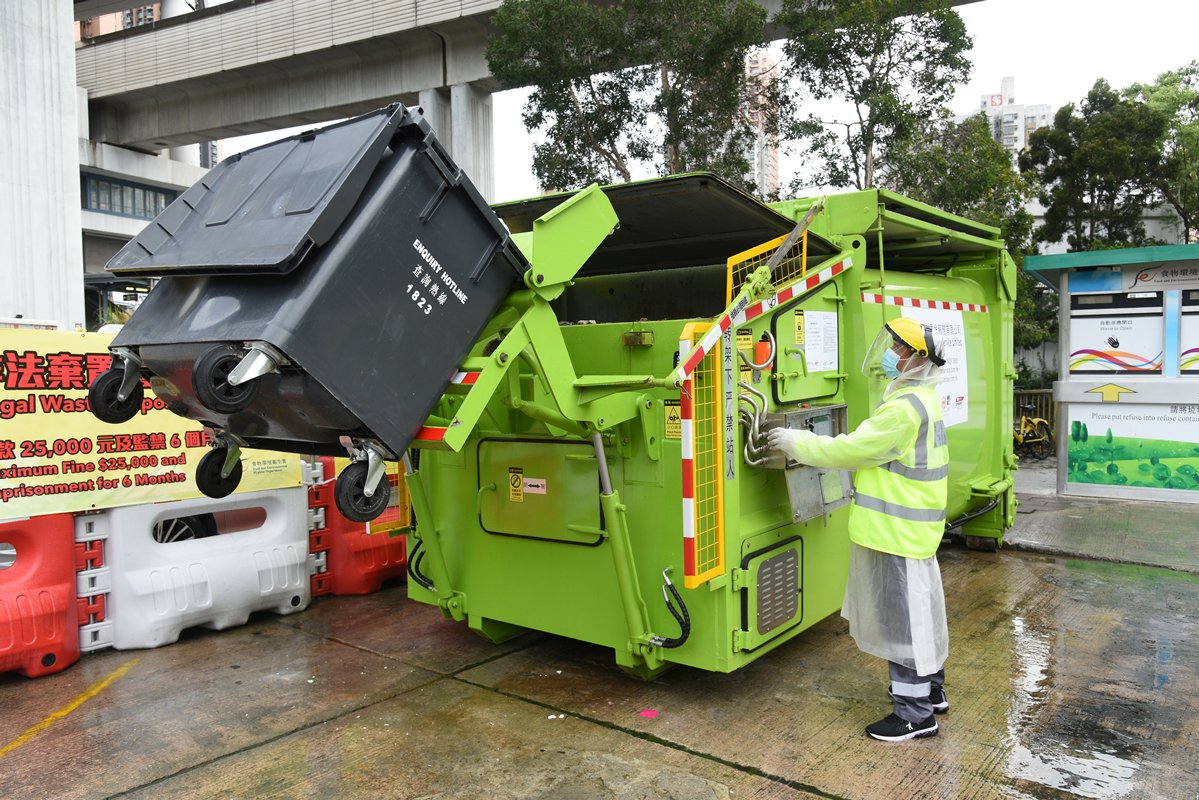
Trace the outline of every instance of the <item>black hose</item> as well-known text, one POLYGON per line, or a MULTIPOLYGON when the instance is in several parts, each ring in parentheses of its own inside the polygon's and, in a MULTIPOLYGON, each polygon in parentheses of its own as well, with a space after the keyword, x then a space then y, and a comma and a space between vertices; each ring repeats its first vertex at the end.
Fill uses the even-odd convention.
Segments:
POLYGON ((419 565, 423 558, 425 553, 422 540, 418 540, 416 546, 408 557, 407 571, 409 576, 418 584, 430 592, 434 590, 433 583, 426 578, 419 570, 419 565))
POLYGON ((689 613, 683 600, 672 582, 668 578, 663 587, 663 595, 667 608, 680 626, 681 632, 677 638, 669 638, 658 636, 652 637, 652 643, 663 648, 677 648, 684 644, 689 637, 690 629, 690 622, 689 613), (668 591, 678 605, 678 609, 672 604, 670 596, 666 595, 668 591))
POLYGON ((1000 497, 996 497, 993 501, 978 511, 965 515, 954 521, 947 524, 945 530, 946 534, 961 526, 979 517, 995 508, 1000 501, 1000 497))

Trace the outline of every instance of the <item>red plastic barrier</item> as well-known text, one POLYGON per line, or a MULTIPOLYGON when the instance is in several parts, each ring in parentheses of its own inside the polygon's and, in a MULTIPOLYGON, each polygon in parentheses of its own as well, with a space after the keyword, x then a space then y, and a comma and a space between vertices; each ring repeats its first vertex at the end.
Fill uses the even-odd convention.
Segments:
POLYGON ((14 564, 0 571, 0 672, 16 671, 28 677, 36 677, 62 671, 80 658, 79 625, 79 609, 76 596, 76 556, 74 542, 74 517, 69 514, 54 514, 0 524, 0 542, 10 543, 16 551, 14 564))
MULTIPOLYGON (((309 535, 309 552, 317 556, 319 572, 312 576, 312 592, 314 596, 325 594, 348 595, 367 594, 377 591, 385 580, 404 576, 406 569, 406 552, 405 537, 391 532, 368 533, 366 524, 351 522, 339 512, 333 497, 336 468, 333 457, 320 457, 325 481, 309 488, 309 506, 314 514, 313 528, 309 535)), ((403 512, 407 514, 405 502, 403 512)))
POLYGON ((365 525, 348 521, 334 508, 329 515, 336 520, 332 526, 339 527, 338 522, 344 523, 345 528, 333 531, 328 559, 331 591, 336 595, 368 594, 379 590, 385 580, 404 576, 406 571, 406 537, 402 535, 394 536, 389 532, 368 534, 365 525))
POLYGON ((323 471, 323 482, 309 487, 308 503, 310 511, 309 553, 317 556, 318 572, 310 576, 312 597, 316 597, 332 593, 331 578, 328 572, 328 563, 331 533, 327 526, 328 515, 337 513, 334 501, 334 461, 332 457, 323 456, 318 459, 323 471))

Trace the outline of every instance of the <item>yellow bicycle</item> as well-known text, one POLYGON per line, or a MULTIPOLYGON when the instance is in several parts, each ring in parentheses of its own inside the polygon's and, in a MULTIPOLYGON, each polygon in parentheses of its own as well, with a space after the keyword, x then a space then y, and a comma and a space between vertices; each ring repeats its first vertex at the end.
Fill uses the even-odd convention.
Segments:
POLYGON ((1037 460, 1043 460, 1053 452, 1053 436, 1051 427, 1047 420, 1032 416, 1036 408, 1032 405, 1024 405, 1020 407, 1021 415, 1013 431, 1014 448, 1020 455, 1027 455, 1037 460))

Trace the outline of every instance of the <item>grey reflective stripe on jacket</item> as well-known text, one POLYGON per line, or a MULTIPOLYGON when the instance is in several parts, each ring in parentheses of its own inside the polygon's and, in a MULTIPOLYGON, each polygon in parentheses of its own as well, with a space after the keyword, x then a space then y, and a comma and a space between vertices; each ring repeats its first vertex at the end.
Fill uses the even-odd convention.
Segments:
POLYGON ((939 522, 946 520, 946 512, 944 508, 936 509, 913 508, 895 503, 885 501, 879 498, 855 492, 854 501, 857 506, 878 512, 901 519, 918 522, 939 522))
POLYGON ((935 481, 947 477, 948 471, 948 464, 933 468, 909 467, 896 460, 882 464, 881 468, 910 479, 920 481, 935 481))
MULTIPOLYGON (((928 468, 928 437, 929 415, 923 403, 913 394, 904 394, 900 398, 908 401, 916 411, 920 419, 920 425, 915 444, 915 467, 910 467, 901 463, 898 459, 882 464, 880 468, 913 480, 930 482, 940 480, 948 476, 948 464, 933 468, 928 468)), ((945 446, 947 440, 943 420, 938 420, 934 425, 935 446, 945 446)))

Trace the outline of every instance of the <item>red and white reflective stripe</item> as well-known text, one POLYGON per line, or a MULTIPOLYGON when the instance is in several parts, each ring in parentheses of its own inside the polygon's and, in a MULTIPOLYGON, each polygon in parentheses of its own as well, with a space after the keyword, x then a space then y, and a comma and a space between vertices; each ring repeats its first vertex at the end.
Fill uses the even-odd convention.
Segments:
POLYGON ((481 373, 479 372, 456 372, 451 379, 451 383, 463 385, 472 385, 476 383, 481 373))
POLYGON ((830 280, 852 266, 852 259, 848 257, 821 271, 794 283, 770 298, 750 304, 744 301, 720 318, 718 322, 712 326, 685 359, 681 357, 680 362, 683 366, 682 377, 688 378, 696 367, 730 327, 739 327, 768 311, 830 280))
POLYGON ((886 295, 874 293, 862 293, 861 297, 863 302, 877 304, 890 304, 903 307, 933 309, 980 312, 987 313, 987 305, 942 301, 886 295))
MULTIPOLYGON (((697 574, 695 534, 694 472, 693 411, 691 369, 688 368, 686 378, 680 390, 680 442, 681 450, 684 572, 685 576, 693 576, 697 574)), ((702 361, 703 352, 697 349, 692 353, 692 342, 688 339, 680 339, 680 359, 687 359, 697 351, 702 361)), ((714 326, 710 331, 719 329, 714 326)))
POLYGON ((443 427, 422 427, 418 432, 415 438, 418 440, 429 441, 442 441, 448 429, 443 427))

